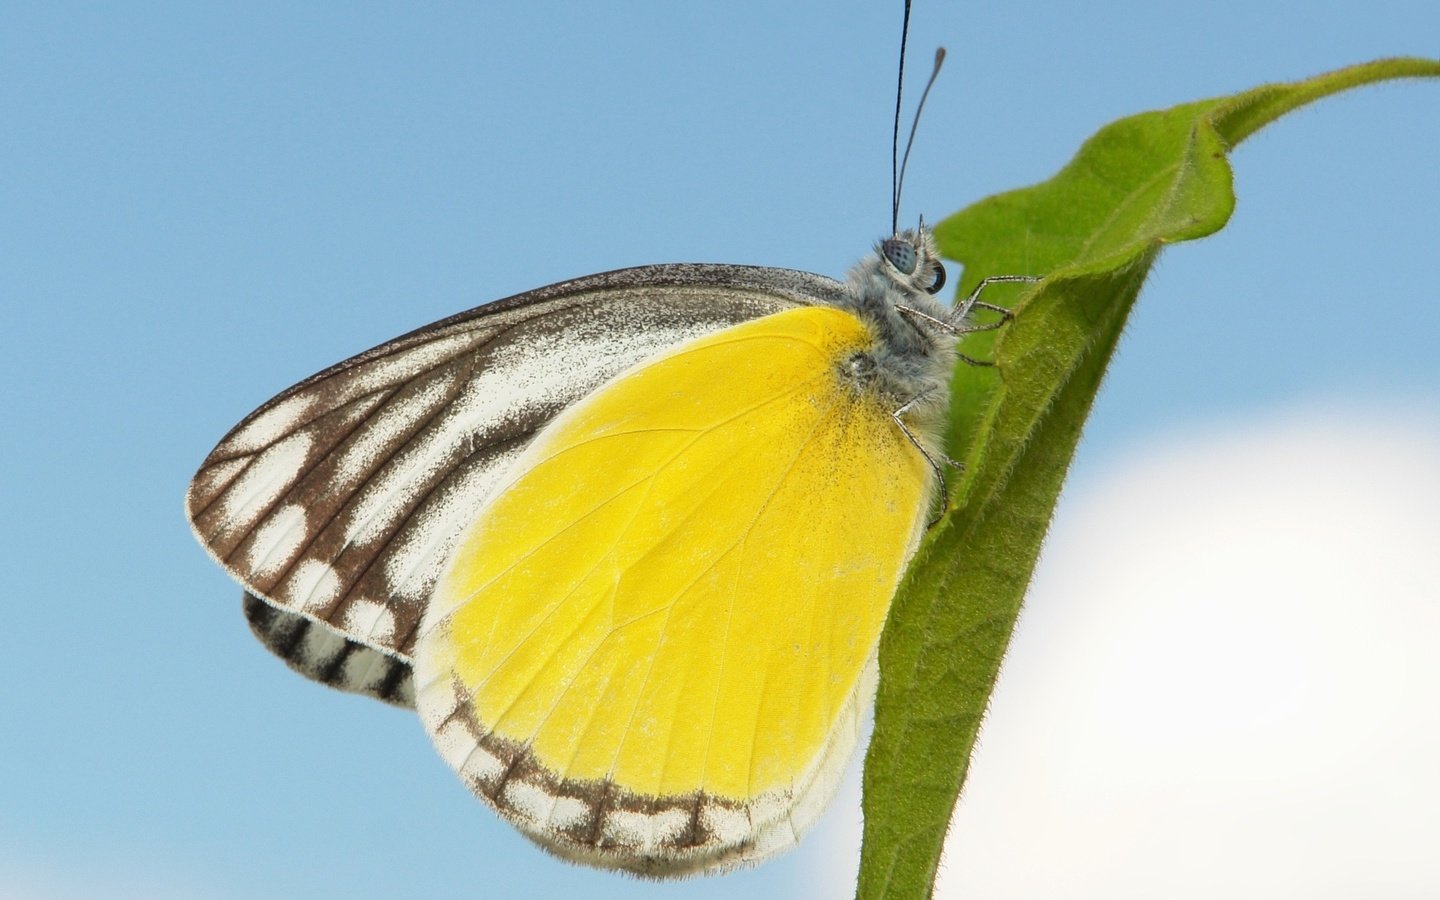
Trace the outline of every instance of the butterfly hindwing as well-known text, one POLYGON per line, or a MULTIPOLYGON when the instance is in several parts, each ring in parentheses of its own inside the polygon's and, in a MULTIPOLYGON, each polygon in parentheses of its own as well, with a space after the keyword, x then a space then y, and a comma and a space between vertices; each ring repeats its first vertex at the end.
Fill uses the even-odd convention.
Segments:
POLYGON ((787 310, 693 340, 628 371, 562 413, 518 459, 462 540, 426 614, 414 660, 417 706, 441 753, 476 793, 537 841, 564 856, 653 875, 672 875, 754 861, 793 844, 829 794, 853 742, 859 698, 895 585, 923 529, 931 472, 920 450, 893 424, 893 406, 846 378, 850 361, 875 349, 875 336, 858 318, 837 308, 787 310))
POLYGON ((340 688, 409 706, 409 668, 416 631, 450 549, 513 461, 554 416, 618 372, 679 342, 797 305, 833 303, 844 287, 830 279, 795 271, 744 266, 666 265, 623 270, 565 282, 486 305, 433 324, 347 360, 285 391, 240 423, 211 453, 191 482, 186 509, 201 543, 246 589, 246 616, 262 643, 305 675, 340 688))
POLYGON ((414 696, 411 664, 408 658, 388 654, 350 638, 326 624, 276 607, 246 591, 243 598, 243 611, 257 639, 295 671, 317 681, 345 691, 367 695, 396 706, 414 707, 414 696))

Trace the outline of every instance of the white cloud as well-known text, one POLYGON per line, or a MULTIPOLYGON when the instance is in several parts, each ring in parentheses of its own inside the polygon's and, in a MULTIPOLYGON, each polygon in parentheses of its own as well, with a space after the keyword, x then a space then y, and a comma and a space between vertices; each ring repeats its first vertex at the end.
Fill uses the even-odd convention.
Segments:
POLYGON ((1148 449, 1079 484, 1064 498, 984 730, 965 794, 954 818, 937 898, 1440 897, 1440 424, 1345 409, 1192 434, 1148 449))

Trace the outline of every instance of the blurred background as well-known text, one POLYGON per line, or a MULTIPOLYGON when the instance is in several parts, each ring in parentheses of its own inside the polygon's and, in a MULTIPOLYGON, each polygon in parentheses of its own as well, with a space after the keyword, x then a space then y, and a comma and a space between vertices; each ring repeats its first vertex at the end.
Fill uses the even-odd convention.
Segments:
MULTIPOLYGON (((662 886, 575 868, 547 858, 472 798, 437 757, 413 716, 295 677, 248 636, 235 587, 190 538, 180 503, 191 472, 231 424, 283 387, 343 357, 460 309, 576 275, 655 261, 724 261, 791 267, 839 276, 888 229, 890 130, 901 3, 799 1, 783 4, 7 3, 0 12, 0 370, 4 386, 0 496, 6 641, 0 678, 0 897, 550 896, 727 898, 848 896, 858 855, 858 760, 837 802, 798 851, 749 872, 662 886)), ((1440 895, 1440 561, 1440 322, 1434 265, 1440 248, 1440 83, 1379 85, 1323 102, 1268 127, 1234 154, 1239 209, 1222 234, 1166 251, 1145 290, 1078 454, 948 842, 941 897, 1419 897, 1440 895)), ((917 89, 935 45, 951 50, 912 157, 903 217, 936 220, 987 194, 1048 178, 1092 131, 1117 117, 1389 55, 1437 53, 1440 7, 1430 0, 1318 3, 1225 0, 1198 5, 918 2, 911 31, 917 89)))

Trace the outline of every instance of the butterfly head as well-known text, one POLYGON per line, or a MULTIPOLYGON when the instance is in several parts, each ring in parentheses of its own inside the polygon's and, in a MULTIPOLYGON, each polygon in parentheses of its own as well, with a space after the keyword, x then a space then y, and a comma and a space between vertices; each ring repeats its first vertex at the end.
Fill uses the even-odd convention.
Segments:
POLYGON ((942 289, 946 281, 946 271, 941 261, 931 232, 923 227, 913 230, 902 230, 880 243, 877 249, 883 263, 880 268, 886 275, 907 293, 921 293, 934 295, 942 289))

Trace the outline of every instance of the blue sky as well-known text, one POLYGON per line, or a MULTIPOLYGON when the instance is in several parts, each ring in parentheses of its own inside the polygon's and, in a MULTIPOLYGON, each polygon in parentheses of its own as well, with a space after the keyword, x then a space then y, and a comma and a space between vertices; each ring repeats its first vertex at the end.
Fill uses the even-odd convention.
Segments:
MULTIPOLYGON (((180 502, 191 472, 230 425, 275 392, 330 363, 441 316, 566 277, 653 261, 723 261, 794 267, 838 276, 888 228, 890 111, 900 3, 229 4, 7 4, 0 16, 0 367, 7 389, 0 496, 8 645, 0 660, 0 894, 24 896, 292 896, 344 890, 354 896, 804 896, 848 878, 851 812, 835 812, 797 852, 748 873, 663 887, 581 870, 547 859, 468 796, 408 715, 294 677, 249 638, 234 587, 190 538, 180 502)), ((1323 102, 1264 130, 1234 154, 1239 209, 1221 235, 1166 251, 1146 288, 1081 447, 1068 496, 1088 497, 1154 455, 1214 446, 1219 459, 1279 422, 1319 422, 1286 437, 1297 462, 1383 437, 1373 467, 1409 465, 1433 481, 1432 427, 1440 418, 1440 322, 1434 271, 1440 245, 1440 83, 1384 85, 1323 102)), ((1295 4, 1268 0, 1191 5, 918 2, 911 31, 917 60, 941 43, 951 50, 913 156, 903 215, 936 220, 979 197, 1048 177, 1094 129, 1119 116, 1394 54, 1435 55, 1440 9, 1430 0, 1295 4)), ((1033 654, 1025 678, 1054 683, 1074 674, 1033 654)), ((1045 563, 1070 553, 1064 499, 1045 563)), ((1338 456, 1332 479, 1346 483, 1371 457, 1338 456)), ((1403 582, 1440 601, 1430 569, 1403 582)), ((1351 575, 1378 561, 1344 560, 1351 575)))

